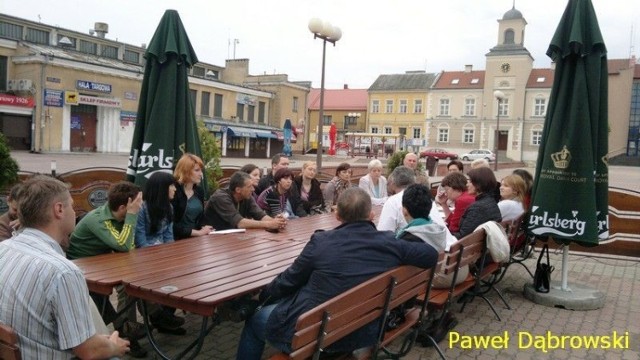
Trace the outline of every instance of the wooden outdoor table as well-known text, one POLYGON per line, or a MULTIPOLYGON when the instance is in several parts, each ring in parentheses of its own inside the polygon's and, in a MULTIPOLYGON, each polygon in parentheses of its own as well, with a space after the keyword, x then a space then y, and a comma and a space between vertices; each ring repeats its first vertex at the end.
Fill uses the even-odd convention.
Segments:
MULTIPOLYGON (((191 351, 191 358, 199 352, 205 336, 213 328, 207 326, 207 318, 214 315, 218 306, 227 301, 259 290, 268 284, 279 274, 292 264, 316 230, 331 230, 340 224, 333 213, 289 220, 286 228, 276 233, 259 230, 248 230, 244 233, 216 234, 182 240, 173 243, 133 250, 127 253, 115 253, 74 260, 83 272, 90 291, 110 296, 115 286, 122 284, 129 295, 138 299, 185 310, 203 316, 203 322, 199 337, 176 357, 182 357, 191 351)), ((168 358, 154 341, 147 314, 143 314, 150 342, 161 358, 168 358)), ((379 214, 382 207, 374 207, 374 213, 379 214)))

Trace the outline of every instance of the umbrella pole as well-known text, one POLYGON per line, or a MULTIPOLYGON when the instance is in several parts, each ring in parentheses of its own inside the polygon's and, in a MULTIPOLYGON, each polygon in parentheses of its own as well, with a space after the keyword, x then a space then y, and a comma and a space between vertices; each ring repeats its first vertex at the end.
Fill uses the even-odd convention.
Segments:
POLYGON ((561 290, 564 291, 570 291, 572 290, 568 288, 567 280, 568 276, 568 263, 569 249, 569 245, 564 245, 563 248, 562 267, 561 290))

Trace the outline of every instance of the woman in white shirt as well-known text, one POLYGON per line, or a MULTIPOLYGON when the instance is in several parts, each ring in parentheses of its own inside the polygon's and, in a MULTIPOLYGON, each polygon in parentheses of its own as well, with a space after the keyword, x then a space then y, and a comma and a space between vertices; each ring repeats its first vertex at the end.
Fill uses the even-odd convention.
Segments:
POLYGON ((502 217, 502 221, 509 221, 514 220, 521 216, 525 211, 523 203, 526 192, 526 185, 524 181, 520 176, 514 175, 509 175, 501 180, 500 192, 501 200, 498 204, 502 217))
POLYGON ((382 175, 383 165, 379 160, 375 159, 368 163, 368 174, 360 178, 359 183, 359 187, 367 192, 370 196, 372 201, 372 205, 383 205, 388 198, 387 189, 387 179, 382 175))

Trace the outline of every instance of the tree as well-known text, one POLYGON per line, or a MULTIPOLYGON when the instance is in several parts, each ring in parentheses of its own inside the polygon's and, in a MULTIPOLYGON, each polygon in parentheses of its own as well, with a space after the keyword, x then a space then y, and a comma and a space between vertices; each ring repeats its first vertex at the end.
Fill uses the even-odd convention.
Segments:
POLYGON ((6 139, 2 133, 0 133, 0 189, 3 189, 10 185, 15 184, 18 180, 18 175, 19 167, 16 161, 10 155, 10 150, 6 142, 6 139))
POLYGON ((198 131, 202 155, 202 159, 205 165, 204 173, 207 184, 207 193, 212 194, 219 187, 218 180, 222 175, 222 170, 220 163, 221 152, 215 137, 206 127, 204 121, 198 119, 198 131))

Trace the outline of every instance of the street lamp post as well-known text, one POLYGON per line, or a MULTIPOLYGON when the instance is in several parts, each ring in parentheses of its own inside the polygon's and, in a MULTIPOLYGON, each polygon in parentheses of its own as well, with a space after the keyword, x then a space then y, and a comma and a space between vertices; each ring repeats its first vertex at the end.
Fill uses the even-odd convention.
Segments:
MULTIPOLYGON (((358 119, 361 117, 361 113, 348 113, 348 115, 347 115, 349 119, 348 121, 350 122, 354 122, 357 124, 358 119)), ((345 129, 348 129, 348 125, 350 125, 349 123, 345 123, 345 129)))
POLYGON ((495 154, 494 171, 498 171, 498 161, 499 141, 499 131, 500 121, 499 123, 500 115, 500 110, 501 112, 500 106, 502 101, 505 97, 505 95, 501 90, 497 90, 493 93, 498 105, 496 115, 497 122, 496 127, 494 138, 494 150, 495 154))
POLYGON ((329 22, 324 22, 317 18, 313 18, 309 21, 308 28, 314 35, 314 39, 319 38, 323 40, 322 64, 321 77, 320 99, 319 110, 319 116, 317 130, 317 157, 316 161, 317 165, 317 170, 320 171, 322 166, 322 153, 323 149, 322 142, 322 133, 324 105, 324 94, 325 72, 326 44, 328 42, 332 43, 335 47, 335 43, 341 38, 342 34, 340 28, 332 26, 329 22))

